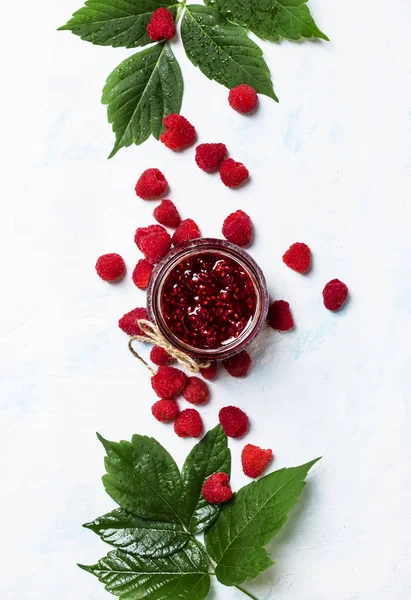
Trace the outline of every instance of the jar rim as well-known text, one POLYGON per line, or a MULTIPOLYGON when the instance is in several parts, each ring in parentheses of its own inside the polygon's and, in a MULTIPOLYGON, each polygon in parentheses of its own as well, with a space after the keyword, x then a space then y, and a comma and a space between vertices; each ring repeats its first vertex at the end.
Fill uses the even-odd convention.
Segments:
POLYGON ((192 357, 202 360, 219 360, 228 358, 239 352, 254 339, 261 329, 266 319, 268 308, 268 292, 265 277, 261 269, 252 257, 243 249, 225 240, 214 238, 198 238, 184 243, 172 249, 154 268, 147 292, 148 304, 147 306, 150 318, 157 326, 168 342, 192 357), (183 260, 190 256, 207 253, 207 252, 223 254, 238 263, 248 274, 253 284, 257 301, 255 313, 249 324, 239 336, 226 345, 211 349, 194 347, 180 340, 168 327, 162 317, 161 308, 161 294, 163 286, 170 272, 183 260))

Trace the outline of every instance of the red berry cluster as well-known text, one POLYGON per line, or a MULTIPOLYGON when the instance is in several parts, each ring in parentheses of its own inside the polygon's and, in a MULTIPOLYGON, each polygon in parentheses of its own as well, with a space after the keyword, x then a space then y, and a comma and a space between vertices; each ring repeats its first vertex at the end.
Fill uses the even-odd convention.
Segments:
MULTIPOLYGON (((185 373, 179 369, 169 366, 172 359, 162 348, 154 347, 151 352, 150 357, 155 363, 160 365, 156 373, 152 376, 151 381, 153 390, 160 399, 154 403, 151 410, 154 417, 162 423, 168 423, 174 421, 174 431, 181 438, 197 438, 202 435, 204 428, 201 416, 197 409, 188 408, 181 411, 177 399, 181 396, 188 402, 195 405, 204 405, 209 401, 210 393, 208 385, 197 376, 187 377, 185 373)), ((225 434, 229 437, 239 439, 245 436, 249 430, 249 419, 246 413, 236 406, 226 406, 219 411, 219 421, 225 434)), ((244 473, 251 478, 257 478, 264 472, 272 458, 272 450, 263 450, 257 446, 247 443, 242 452, 242 465, 244 473)), ((218 504, 228 501, 232 496, 228 475, 224 473, 217 473, 206 480, 202 490, 203 497, 209 502, 218 504)), ((235 357, 222 363, 230 373, 237 378, 246 375, 251 363, 249 355, 244 351, 235 357)), ((215 374, 216 370, 214 365, 205 371, 215 374)))
MULTIPOLYGON (((202 143, 196 147, 195 158, 196 162, 200 169, 208 173, 220 172, 220 177, 225 186, 232 188, 238 188, 250 178, 248 170, 241 162, 237 162, 231 158, 227 158, 227 148, 225 144, 221 143, 202 143)), ((184 117, 178 114, 169 114, 163 121, 165 130, 160 137, 160 141, 173 151, 181 151, 193 145, 197 139, 197 134, 193 125, 184 117)), ((156 190, 149 195, 142 196, 139 192, 141 186, 136 187, 136 191, 139 196, 145 199, 157 198, 159 194, 154 194, 156 190)), ((156 171, 154 168, 148 171, 156 171)), ((156 187, 159 184, 155 181, 156 187)))
MULTIPOLYGON (((169 366, 173 359, 164 350, 154 347, 151 352, 150 357, 155 363, 160 365, 156 373, 151 377, 151 384, 154 391, 160 399, 152 407, 152 414, 159 421, 164 423, 174 421, 174 430, 179 437, 200 437, 203 431, 203 424, 199 411, 191 407, 180 412, 177 400, 181 395, 188 403, 198 406, 206 404, 210 398, 210 391, 208 385, 200 378, 195 376, 187 377, 185 373, 179 369, 169 366)), ((229 437, 236 438, 244 437, 249 428, 249 421, 247 415, 238 408, 231 406, 221 409, 219 419, 224 431, 229 437)), ((251 359, 245 351, 238 355, 238 360, 222 361, 227 370, 236 377, 245 376, 251 363, 251 359)))
MULTIPOLYGON (((180 412, 176 399, 181 396, 189 403, 198 406, 206 404, 210 398, 210 389, 204 380, 196 376, 187 377, 185 373, 179 369, 170 366, 175 360, 163 349, 154 345, 151 351, 150 356, 151 361, 158 366, 158 371, 151 377, 151 384, 154 391, 160 399, 152 407, 152 415, 161 422, 175 421, 174 429, 179 437, 199 437, 203 431, 203 425, 201 417, 196 409, 186 409, 180 412)), ((248 430, 248 418, 241 410, 234 407, 228 407, 220 411, 220 421, 227 435, 234 438, 242 437, 248 430)), ((245 377, 251 365, 251 358, 247 352, 243 351, 234 357, 222 362, 228 373, 235 377, 245 377)), ((144 309, 136 309, 120 320, 123 330, 136 332, 138 327, 132 317, 146 319, 147 315, 144 309)), ((213 379, 217 373, 217 363, 211 363, 210 367, 201 370, 204 379, 213 379)))
MULTIPOLYGON (((248 444, 242 449, 241 460, 244 474, 251 478, 255 479, 261 476, 273 458, 273 453, 271 449, 266 450, 252 444, 248 444)), ((228 437, 237 438, 241 438, 248 432, 249 426, 249 420, 246 414, 240 408, 233 406, 229 406, 222 409, 219 414, 219 421, 224 431, 228 437)), ((202 488, 202 495, 209 503, 218 504, 224 503, 231 499, 232 495, 232 491, 229 482, 229 476, 225 473, 219 472, 209 477, 205 482, 202 488)))
MULTIPOLYGON (((283 262, 290 268, 301 274, 306 274, 312 269, 312 254, 308 245, 300 242, 296 242, 283 254, 283 262)), ((289 303, 283 300, 277 300, 271 304, 268 312, 267 321, 272 328, 279 331, 288 331, 294 328, 294 320, 290 308, 289 303)), ((348 287, 338 279, 334 279, 327 283, 323 290, 323 302, 325 307, 331 311, 337 311, 343 307, 348 297, 348 287)))
MULTIPOLYGON (((264 449, 252 444, 248 444, 242 449, 241 461, 244 474, 251 478, 256 479, 265 471, 273 457, 273 453, 271 449, 264 449)), ((226 473, 220 472, 209 477, 205 482, 202 488, 202 496, 209 502, 213 504, 221 504, 230 500, 233 495, 229 482, 229 478, 226 473)))
MULTIPOLYGON (((160 346, 152 346, 149 359, 159 368, 151 379, 152 388, 159 399, 153 405, 151 409, 153 416, 162 423, 174 422, 174 431, 180 437, 200 437, 205 429, 198 408, 210 400, 210 390, 207 382, 217 377, 218 363, 214 362, 199 371, 202 377, 194 376, 188 377, 183 371, 172 366, 176 359, 160 346), (196 407, 180 410, 179 397, 196 407)), ((141 174, 135 187, 136 194, 144 200, 162 199, 152 212, 157 224, 140 227, 135 232, 134 241, 144 257, 137 262, 132 274, 132 280, 139 289, 147 290, 154 267, 169 251, 172 245, 177 246, 187 241, 201 237, 201 232, 195 221, 189 218, 182 220, 177 208, 171 200, 164 198, 169 188, 168 181, 158 168, 149 168, 141 174), (166 228, 172 229, 171 234, 166 228)), ((245 166, 227 157, 227 147, 223 144, 201 144, 196 149, 196 162, 201 169, 208 173, 219 170, 221 179, 230 187, 237 187, 249 177, 245 166)), ((181 115, 170 115, 164 120, 165 130, 160 139, 168 147, 176 151, 181 150, 193 144, 197 138, 195 128, 181 115)), ((248 247, 253 239, 253 225, 249 216, 242 210, 238 210, 227 216, 222 225, 222 234, 228 241, 241 247, 248 247)), ((257 478, 262 474, 272 460, 273 454, 271 449, 266 450, 252 444, 247 444, 242 451, 241 459, 243 471, 248 477, 257 478)), ((250 426, 248 417, 244 411, 235 406, 226 406, 219 411, 220 424, 228 437, 239 439, 247 434, 250 426)), ((204 483, 202 494, 208 502, 219 504, 228 501, 232 496, 228 475, 224 473, 215 473, 204 483)), ((311 249, 304 243, 296 242, 283 254, 283 261, 288 267, 301 274, 308 274, 312 265, 311 249)), ((284 300, 276 300, 269 307, 267 322, 273 329, 283 332, 293 330, 294 320, 289 303, 284 300)), ((119 280, 127 270, 124 261, 119 254, 106 254, 97 259, 96 270, 101 279, 111 282, 119 280)), ((323 300, 325 307, 332 311, 340 310, 348 298, 348 287, 338 279, 333 279, 323 289, 323 300)), ((252 362, 250 355, 244 350, 221 363, 230 376, 238 378, 245 377, 249 372, 252 362)), ((136 308, 123 316, 119 321, 119 326, 128 336, 142 336, 143 332, 138 324, 139 320, 149 318, 146 308, 136 308)), ((247 113, 255 110, 258 98, 243 86, 230 92, 230 105, 240 112, 247 113)), ((152 24, 151 33, 165 38, 172 33, 168 19, 159 9, 156 19, 152 24)))

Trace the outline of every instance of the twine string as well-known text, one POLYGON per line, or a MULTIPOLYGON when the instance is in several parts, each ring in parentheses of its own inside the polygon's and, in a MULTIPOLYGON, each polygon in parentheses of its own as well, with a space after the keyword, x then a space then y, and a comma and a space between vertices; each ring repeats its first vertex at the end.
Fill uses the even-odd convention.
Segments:
POLYGON ((210 362, 199 362, 181 350, 172 345, 162 334, 157 326, 153 323, 145 319, 139 319, 137 323, 143 334, 131 337, 128 343, 130 352, 137 358, 155 375, 155 371, 136 351, 133 347, 133 341, 139 341, 145 343, 151 343, 164 349, 169 354, 179 362, 179 364, 189 371, 196 374, 200 373, 200 369, 207 368, 210 366, 210 362))

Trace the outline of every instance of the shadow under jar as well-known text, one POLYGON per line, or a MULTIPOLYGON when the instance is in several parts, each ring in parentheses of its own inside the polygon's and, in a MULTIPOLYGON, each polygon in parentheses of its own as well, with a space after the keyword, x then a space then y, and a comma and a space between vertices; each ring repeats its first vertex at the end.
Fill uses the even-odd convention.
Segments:
POLYGON ((268 294, 265 278, 262 271, 248 253, 233 244, 224 240, 209 238, 200 238, 180 245, 169 252, 154 269, 148 290, 148 309, 150 318, 157 326, 162 334, 172 345, 194 358, 213 361, 228 358, 239 352, 254 338, 264 325, 268 308, 268 294))

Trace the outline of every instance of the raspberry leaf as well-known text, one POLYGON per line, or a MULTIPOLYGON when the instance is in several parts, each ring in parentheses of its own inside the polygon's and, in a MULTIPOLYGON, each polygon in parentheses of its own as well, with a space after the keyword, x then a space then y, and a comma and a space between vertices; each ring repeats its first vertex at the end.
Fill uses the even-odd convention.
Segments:
POLYGON ((308 0, 270 0, 247 0, 247 2, 238 2, 238 0, 205 0, 206 5, 215 7, 230 20, 248 28, 260 38, 272 41, 278 41, 282 38, 297 40, 301 38, 320 38, 328 41, 329 39, 317 26, 307 6, 308 0))
POLYGON ((210 79, 214 80, 230 89, 240 84, 245 83, 253 87, 257 92, 278 100, 274 92, 269 69, 263 58, 261 49, 249 38, 245 29, 228 21, 222 14, 212 7, 197 5, 188 5, 184 14, 181 27, 181 34, 186 54, 193 64, 198 67, 210 79))
POLYGON ((106 491, 120 507, 127 511, 146 519, 179 523, 178 506, 181 495, 181 477, 177 466, 170 454, 155 440, 146 436, 134 435, 131 442, 121 441, 119 443, 107 441, 99 435, 98 436, 106 451, 105 465, 107 473, 102 479, 106 491))
POLYGON ((76 12, 66 25, 62 26, 58 30, 69 30, 82 39, 97 45, 132 48, 144 46, 152 42, 147 33, 147 26, 154 11, 161 6, 170 9, 175 19, 178 3, 174 0, 103 0, 87 0, 82 8, 76 12))
POLYGON ((197 534, 210 526, 219 514, 221 507, 207 502, 202 496, 202 486, 208 477, 217 472, 224 472, 230 475, 231 469, 231 454, 227 442, 227 437, 219 425, 207 433, 205 437, 192 449, 185 462, 182 472, 182 495, 179 506, 179 514, 184 524, 192 534, 197 534))
POLYGON ((223 507, 217 520, 205 534, 206 547, 210 555, 216 562, 216 576, 222 584, 234 586, 254 578, 264 570, 271 566, 273 562, 264 548, 287 522, 289 513, 296 503, 305 485, 305 479, 309 470, 320 459, 316 459, 302 466, 284 469, 274 472, 240 489, 233 501, 223 507))
POLYGON ((146 598, 150 600, 203 600, 207 596, 210 585, 208 557, 195 542, 190 541, 185 548, 169 557, 161 558, 147 558, 117 550, 110 553, 96 564, 91 566, 78 565, 83 569, 97 577, 105 585, 105 589, 115 595, 125 599, 146 598))
POLYGON ((138 145, 144 142, 151 134, 158 140, 163 126, 163 118, 171 113, 180 113, 183 91, 183 80, 179 65, 168 43, 157 44, 126 59, 110 74, 103 90, 102 103, 108 105, 108 118, 116 135, 116 142, 109 158, 115 155, 121 147, 128 147, 133 143, 138 145))
POLYGON ((103 541, 123 551, 143 556, 156 558, 168 556, 184 548, 190 537, 180 524, 157 521, 147 520, 120 509, 116 509, 83 526, 99 535, 103 541))

